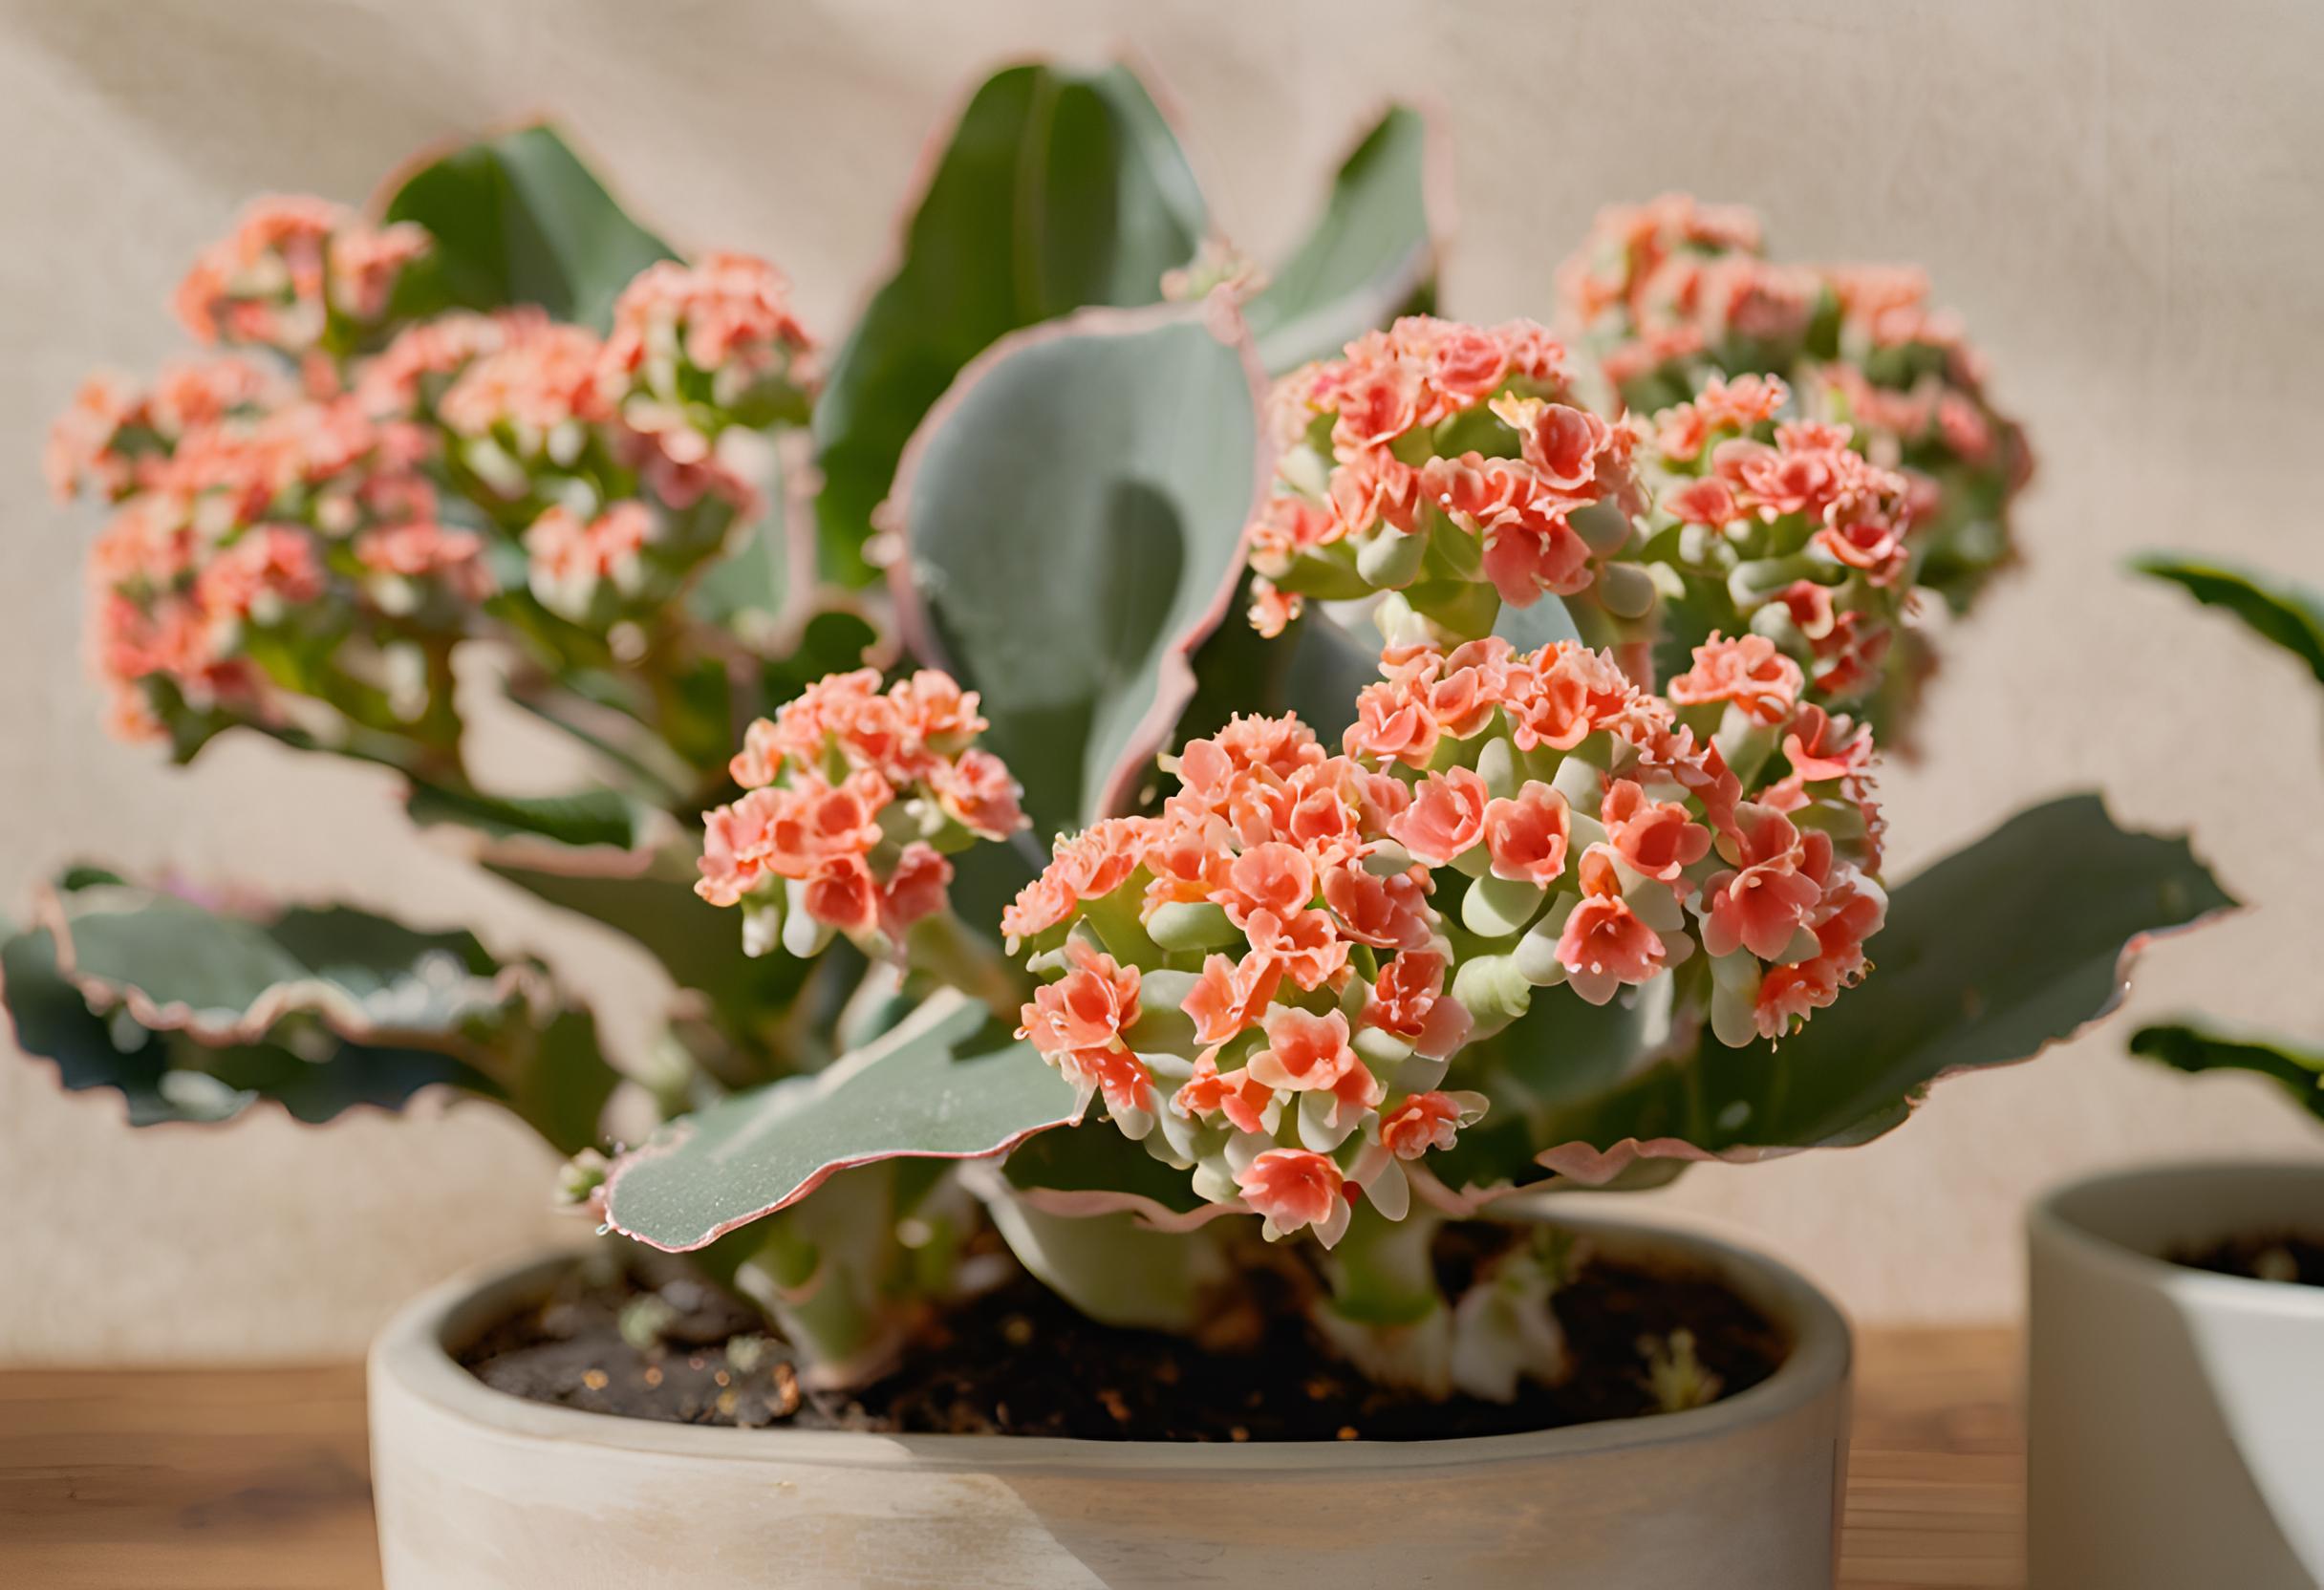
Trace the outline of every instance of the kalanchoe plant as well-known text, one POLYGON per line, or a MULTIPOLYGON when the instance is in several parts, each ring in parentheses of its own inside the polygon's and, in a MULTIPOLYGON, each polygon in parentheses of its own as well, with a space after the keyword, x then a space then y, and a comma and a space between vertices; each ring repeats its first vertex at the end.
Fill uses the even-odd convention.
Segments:
MULTIPOLYGON (((1897 1125, 1938 1075, 2023 1058, 2112 1007, 2135 945, 2227 903, 2181 843, 2120 832, 2087 796, 2045 806, 1888 892, 1870 730, 1844 710, 1866 697, 1877 652, 1840 669, 1797 621, 1683 637, 1682 606, 1705 547, 1780 541, 1818 632, 1900 618, 1926 529, 1911 483, 1847 426, 1800 415, 1780 378, 1710 376, 1680 412, 1637 416, 1544 328, 1403 318, 1283 378, 1266 406, 1276 445, 1243 540, 1263 665, 1243 673, 1246 707, 1181 739, 1146 779, 1135 738, 1107 740, 1124 762, 1033 776, 1044 727, 1085 698, 1054 655, 1060 635, 1171 634, 1168 603, 1111 585, 1147 513, 1123 506, 1132 488, 1170 505, 1184 567, 1234 505, 1203 493, 1249 441, 1226 429, 1191 463, 1185 432, 1125 431, 1177 362, 1236 335, 1231 280, 1187 340, 1109 323, 998 348, 922 432, 897 503, 921 625, 921 649, 960 668, 1040 816, 1080 808, 1040 869, 993 910, 1008 948, 1038 981, 1015 1013, 1015 1051, 971 1012, 878 1055, 843 1088, 746 1102, 670 1130, 613 1168, 608 1218, 645 1240, 680 1248, 796 1197, 830 1161, 867 1158, 862 1095, 883 1073, 905 1099, 965 1040, 990 1088, 978 1129, 1001 1166, 969 1178, 1025 1267, 1096 1318, 1189 1331, 1291 1256, 1322 1338, 1381 1381, 1496 1397, 1566 1371, 1553 1303, 1566 1262, 1515 1236, 1459 1298, 1441 1292, 1434 1233, 1532 1184, 1652 1186, 1685 1164, 1862 1142, 1897 1125), (1073 408, 1114 442, 1110 455, 1012 444, 1001 422, 1073 408), (978 578, 953 538, 970 525, 1006 579, 978 578), (1054 1067, 1066 1094, 1017 1083, 1027 1052, 1054 1067), (1086 626, 1090 592, 1121 590, 1125 606, 1086 626), (1366 648, 1339 621, 1362 613, 1382 636, 1366 648), (1370 651, 1369 683, 1343 665, 1370 651)), ((883 1153, 957 1154, 918 1102, 883 1153)))
MULTIPOLYGON (((2324 596, 2302 585, 2265 573, 2182 554, 2154 554, 2136 560, 2137 571, 2177 586, 2203 603, 2226 609, 2256 634, 2298 658, 2324 684, 2324 596)), ((2131 1052, 2186 1072, 2244 1071, 2270 1078, 2307 1112, 2324 1122, 2324 1050, 2313 1044, 2226 1029, 2190 1019, 2144 1027, 2131 1037, 2131 1052)))
MULTIPOLYGON (((179 316, 205 351, 144 382, 91 380, 54 431, 47 469, 60 494, 95 494, 112 512, 91 560, 94 652, 124 734, 165 740, 182 762, 234 729, 393 769, 417 823, 447 832, 500 879, 633 937, 678 984, 663 1031, 646 1054, 608 1057, 583 1002, 532 957, 498 956, 468 934, 419 932, 373 913, 72 869, 0 952, 14 1036, 74 1087, 118 1090, 134 1122, 214 1121, 268 1102, 309 1121, 447 1086, 509 1106, 571 1160, 561 1190, 577 1204, 598 1198, 609 1150, 682 1111, 705 1140, 727 1111, 776 1102, 818 1124, 821 1155, 777 1160, 751 1212, 796 1204, 700 1254, 702 1267, 762 1304, 828 1379, 873 1366, 927 1303, 959 1285, 958 1248, 981 1218, 936 1158, 984 1154, 1073 1114, 1072 1089, 1006 1037, 1026 980, 1003 959, 987 897, 1004 898, 1030 873, 1015 774, 982 745, 977 698, 899 661, 877 564, 896 562, 901 539, 872 522, 915 426, 958 371, 1001 337, 1096 306, 1160 316, 1178 366, 1230 397, 1222 424, 1249 432, 1253 376, 1165 291, 1231 259, 1170 128, 1131 73, 1008 68, 976 90, 910 217, 900 261, 835 352, 807 334, 771 266, 733 252, 685 258, 625 213, 552 131, 531 126, 432 159, 398 178, 376 214, 315 199, 262 200, 184 278, 179 316), (486 787, 470 771, 478 702, 494 690, 570 739, 589 771, 580 785, 548 794, 486 787), (804 869, 758 845, 803 821, 849 860, 804 869), (839 717, 886 736, 801 752, 839 717)), ((1426 294, 1432 270, 1417 116, 1391 106, 1341 169, 1315 230, 1267 284, 1237 264, 1271 362, 1307 359, 1426 294)), ((1182 697, 1129 669, 1082 694, 1086 716, 1005 728, 1044 773, 1104 766, 1168 733, 1182 697)), ((1125 634, 1125 646, 1194 645, 1237 565, 1255 446, 1244 446, 1231 508, 1202 559, 1144 585, 1182 614, 1167 639, 1125 634)))

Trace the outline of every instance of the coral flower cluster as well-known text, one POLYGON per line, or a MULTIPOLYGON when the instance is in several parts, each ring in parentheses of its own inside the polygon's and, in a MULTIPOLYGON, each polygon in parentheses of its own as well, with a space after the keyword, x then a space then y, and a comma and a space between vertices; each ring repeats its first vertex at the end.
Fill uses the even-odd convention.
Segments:
POLYGON ((274 196, 251 203, 231 234, 204 250, 182 282, 174 301, 182 322, 202 342, 256 345, 290 353, 347 346, 386 315, 396 284, 410 264, 428 251, 431 240, 423 228, 406 222, 374 228, 342 205, 308 196, 274 196))
POLYGON ((117 508, 92 557, 97 663, 116 694, 115 723, 133 736, 170 732, 183 747, 228 721, 284 722, 310 716, 301 697, 367 730, 441 742, 456 732, 447 648, 494 617, 527 639, 549 632, 505 604, 526 594, 554 618, 600 632, 666 605, 758 502, 749 479, 719 444, 727 432, 804 418, 815 375, 813 351, 771 266, 732 253, 649 268, 619 298, 610 337, 527 308, 398 320, 397 281, 432 245, 417 226, 371 226, 342 206, 305 199, 262 201, 191 269, 177 296, 182 319, 201 340, 243 345, 237 352, 168 367, 145 389, 99 376, 88 381, 52 432, 45 466, 59 496, 92 488, 117 508))
POLYGON ((954 869, 948 857, 979 839, 1002 840, 1024 826, 1018 786, 1000 759, 974 742, 986 726, 976 697, 940 672, 922 670, 882 692, 876 670, 827 677, 750 728, 730 770, 746 794, 708 813, 698 894, 716 905, 744 907, 746 945, 756 954, 777 945, 802 956, 816 953, 834 932, 899 956, 912 925, 945 910, 954 869))
POLYGON ((1250 528, 1251 560, 1257 578, 1253 622, 1270 635, 1298 614, 1305 598, 1345 599, 1398 590, 1413 608, 1463 629, 1475 608, 1481 579, 1500 602, 1523 609, 1546 594, 1572 596, 1592 588, 1604 561, 1627 541, 1631 512, 1630 457, 1638 433, 1570 402, 1563 348, 1530 321, 1489 328, 1408 316, 1347 346, 1342 358, 1307 367, 1279 382, 1271 407, 1279 458, 1277 488, 1250 528))
POLYGON ((2010 556, 2009 504, 2030 475, 2031 456, 2019 428, 1991 404, 1985 361, 1967 339, 1959 315, 1931 305, 1925 273, 1900 266, 1798 266, 1767 259, 1757 218, 1749 211, 1669 195, 1645 204, 1607 209, 1558 275, 1562 319, 1634 412, 1652 413, 1689 402, 1711 377, 1777 376, 1790 384, 1795 419, 1850 426, 1854 449, 1905 477, 1915 531, 1913 578, 1961 609, 2010 556))
POLYGON ((1707 1024, 1729 1045, 1780 1036, 1857 978, 1884 914, 1866 733, 1801 699, 1802 671, 1763 636, 1707 642, 1665 699, 1638 689, 1605 654, 1565 642, 1519 655, 1505 641, 1390 647, 1337 757, 1294 719, 1240 719, 1177 757, 1177 785, 1157 815, 1110 819, 1058 844, 1052 862, 1003 914, 1002 929, 1046 981, 1022 1011, 1022 1033, 1157 1157, 1191 1171, 1197 1193, 1259 1212, 1271 1236, 1309 1227, 1335 1241, 1358 1190, 1394 1219, 1437 1184, 1425 1164, 1489 1108, 1487 1097, 1458 1088, 1461 1051, 1521 1017, 1539 990, 1562 987, 1594 1005, 1668 978, 1681 1019, 1707 1024))

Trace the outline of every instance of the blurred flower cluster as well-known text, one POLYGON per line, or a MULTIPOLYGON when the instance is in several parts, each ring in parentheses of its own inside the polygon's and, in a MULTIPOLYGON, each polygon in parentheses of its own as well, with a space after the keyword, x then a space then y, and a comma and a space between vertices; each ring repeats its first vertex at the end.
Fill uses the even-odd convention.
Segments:
POLYGON ((814 352, 772 267, 734 253, 650 266, 619 295, 607 337, 528 307, 411 314, 405 287, 429 262, 431 237, 410 222, 376 227, 346 208, 309 198, 257 202, 230 236, 203 254, 176 295, 186 330, 226 352, 168 366, 144 387, 99 376, 86 383, 52 435, 46 466, 59 495, 94 490, 116 508, 91 557, 94 650, 124 734, 171 737, 184 755, 226 725, 250 723, 434 774, 459 767, 461 720, 453 697, 452 647, 480 634, 509 641, 555 673, 649 655, 691 577, 760 506, 743 436, 804 416, 816 377, 814 352))

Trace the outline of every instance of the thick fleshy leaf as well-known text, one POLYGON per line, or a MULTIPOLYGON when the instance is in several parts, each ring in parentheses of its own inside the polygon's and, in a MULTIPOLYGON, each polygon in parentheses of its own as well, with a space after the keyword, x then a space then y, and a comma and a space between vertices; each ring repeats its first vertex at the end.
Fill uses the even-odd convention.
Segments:
POLYGON ((2297 656, 2320 681, 2324 681, 2324 596, 2300 585, 2267 574, 2204 560, 2167 554, 2153 554, 2134 560, 2132 567, 2139 571, 2180 586, 2202 602, 2228 610, 2257 634, 2297 656))
POLYGON ((1238 325, 1217 305, 1090 312, 1006 339, 977 361, 915 437, 897 481, 894 504, 908 554, 895 570, 899 620, 914 650, 979 690, 992 727, 985 741, 1022 781, 1037 835, 1075 828, 1130 800, 1195 688, 1191 655, 1229 612, 1242 573, 1243 531, 1261 481, 1259 373, 1238 325))
POLYGON ((1355 147, 1337 174, 1325 210, 1302 245, 1246 308, 1252 333, 1265 367, 1274 373, 1337 355, 1345 344, 1410 307, 1431 283, 1436 262, 1428 211, 1428 127, 1420 111, 1394 104, 1355 147))
MULTIPOLYGON (((1759 1159, 1802 1149, 1862 1143, 1899 1125, 1936 1079, 2026 1059, 2112 1011, 2123 996, 2128 959, 2151 938, 2193 925, 2233 905, 2184 841, 2118 828, 2095 794, 2065 797, 2021 813, 1985 839, 1931 866, 1893 893, 1886 928, 1869 945, 1876 965, 1863 981, 1782 1042, 1731 1050, 1710 1040, 1628 1077, 1597 1066, 1588 1077, 1536 1056, 1534 1101, 1507 1111, 1506 1077, 1468 1081, 1495 1097, 1496 1110, 1520 1116, 1541 1165, 1580 1181, 1602 1184, 1647 1160, 1759 1159)), ((1536 1174, 1507 1152, 1517 1145, 1479 1127, 1471 1155, 1438 1167, 1479 1185, 1536 1174), (1481 1150, 1497 1142, 1503 1156, 1489 1162, 1481 1150)))
POLYGON ((471 934, 461 932, 423 934, 386 918, 342 907, 294 907, 277 913, 242 913, 213 909, 186 896, 122 884, 97 884, 51 894, 39 913, 39 925, 53 933, 62 972, 96 1000, 121 1002, 140 1024, 223 1043, 257 1038, 286 1015, 311 1013, 346 1036, 452 1034, 466 1022, 497 1013, 521 995, 531 967, 499 968, 471 934))
POLYGON ((2130 1051, 2191 1074, 2219 1070, 2243 1071, 2269 1077, 2282 1086, 2300 1107, 2324 1121, 2324 1054, 2271 1041, 2241 1039, 2188 1025, 2166 1024, 2143 1028, 2131 1039, 2130 1051))
POLYGON ((609 846, 626 849, 637 844, 647 812, 636 802, 611 788, 586 790, 568 795, 528 797, 496 796, 413 781, 406 806, 413 823, 421 827, 447 824, 469 827, 492 837, 527 836, 571 847, 609 846))
POLYGON ((69 875, 42 904, 39 925, 0 946, 0 983, 21 1047, 54 1061, 67 1088, 114 1087, 125 1097, 132 1125, 227 1119, 263 1099, 312 1123, 360 1105, 397 1108, 422 1088, 442 1085, 503 1102, 568 1153, 596 1141, 595 1121, 618 1078, 602 1057, 587 1012, 556 1006, 538 965, 497 966, 469 934, 420 934, 390 920, 339 907, 239 915, 93 873, 69 875))
POLYGON ((909 222, 900 261, 836 357, 813 419, 823 488, 816 505, 825 575, 852 586, 873 578, 862 550, 914 427, 968 363, 1001 336, 1088 305, 1141 305, 1160 299, 1162 276, 1191 258, 1208 225, 1200 193, 1169 127, 1135 75, 1119 66, 1087 76, 1041 64, 1004 69, 979 88, 963 112, 909 222))
POLYGON ((640 269, 676 254, 633 220, 552 129, 536 124, 461 148, 427 165, 404 180, 386 204, 387 220, 419 222, 434 235, 437 247, 398 288, 398 310, 420 314, 454 306, 483 311, 514 304, 538 304, 554 317, 606 329, 615 297, 640 269))
POLYGON ((685 1252, 797 1201, 841 1170, 898 1158, 974 1159, 1000 1154, 1034 1134, 1072 1122, 1080 1112, 1075 1091, 1029 1044, 1006 1039, 981 1005, 949 990, 932 996, 913 1018, 819 1075, 789 1080, 722 1102, 661 1129, 651 1142, 617 1161, 604 1189, 607 1220, 617 1230, 658 1248, 685 1252))

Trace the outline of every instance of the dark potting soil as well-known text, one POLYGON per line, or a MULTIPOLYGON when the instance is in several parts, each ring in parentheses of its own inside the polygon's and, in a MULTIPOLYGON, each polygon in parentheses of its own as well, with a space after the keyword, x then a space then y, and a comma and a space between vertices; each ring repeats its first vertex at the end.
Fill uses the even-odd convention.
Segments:
MULTIPOLYGON (((1375 1387, 1334 1357, 1295 1309, 1278 1307, 1258 1322, 1250 1351, 1211 1351, 1178 1336, 1095 1324, 1024 1276, 932 1319, 895 1371, 863 1389, 838 1397, 803 1389, 786 1346, 763 1332, 759 1315, 694 1279, 575 1278, 544 1304, 497 1324, 459 1357, 486 1385, 531 1400, 629 1417, 738 1427, 1191 1441, 1422 1439, 1519 1432, 1649 1413, 1659 1407, 1649 1382, 1650 1353, 1667 1354, 1672 1332, 1686 1332, 1718 1396, 1733 1395, 1768 1378, 1788 1351, 1782 1332, 1714 1278, 1588 1258, 1556 1299, 1574 1370, 1556 1387, 1528 1382, 1508 1405, 1461 1396, 1440 1402, 1375 1387)), ((1441 1266, 1456 1275, 1465 1265, 1457 1245, 1441 1266)))
POLYGON ((2167 1257, 2176 1264, 2230 1276, 2324 1287, 2324 1233, 2283 1233, 2231 1237, 2198 1249, 2175 1251, 2167 1257))

